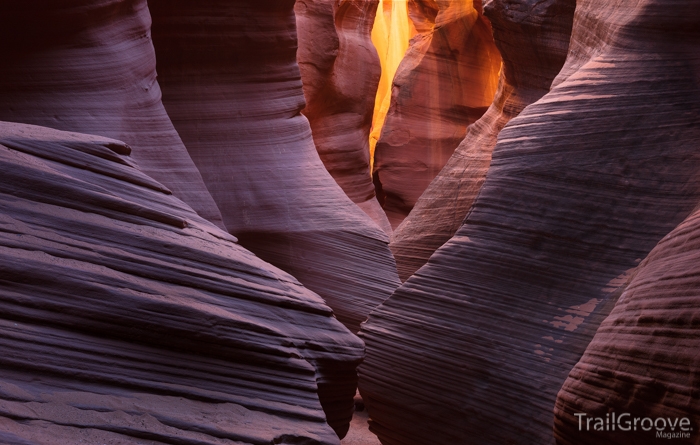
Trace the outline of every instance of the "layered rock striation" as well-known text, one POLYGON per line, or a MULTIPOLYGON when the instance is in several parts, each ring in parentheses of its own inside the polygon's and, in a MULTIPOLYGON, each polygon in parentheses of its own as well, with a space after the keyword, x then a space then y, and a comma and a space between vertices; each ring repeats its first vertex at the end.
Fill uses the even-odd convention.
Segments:
POLYGON ((4 61, 0 67, 0 119, 46 126, 57 129, 102 135, 124 141, 131 146, 133 157, 147 174, 168 187, 178 197, 190 205, 202 216, 223 228, 221 215, 163 107, 155 70, 156 60, 150 36, 150 17, 146 0, 84 0, 30 1, 8 0, 0 4, 0 57, 4 61))
POLYGON ((399 283, 386 234, 348 198, 326 170, 316 151, 308 122, 301 112, 305 105, 299 69, 296 60, 296 31, 293 1, 241 1, 208 0, 200 2, 155 0, 150 3, 154 20, 153 35, 158 57, 158 70, 166 108, 222 213, 226 227, 241 243, 263 259, 294 275, 307 287, 323 297, 341 321, 355 332, 371 310, 387 298, 399 283))
POLYGON ((676 443, 697 444, 697 430, 700 417, 700 384, 697 371, 700 367, 700 333, 698 329, 700 308, 698 268, 700 257, 700 212, 696 211, 658 244, 637 269, 611 313, 600 326, 585 353, 570 373, 558 395, 555 411, 555 435, 558 444, 586 444, 594 440, 600 444, 657 444, 661 439, 671 439, 676 443))
POLYGON ((445 244, 372 315, 360 332, 367 345, 367 358, 360 368, 360 389, 373 422, 372 427, 384 444, 466 443, 493 444, 516 443, 554 444, 553 415, 557 394, 603 321, 610 312, 631 272, 664 235, 686 218, 700 198, 700 155, 696 149, 700 134, 700 89, 697 82, 696 5, 676 3, 669 9, 655 1, 605 3, 592 0, 578 4, 569 56, 551 91, 511 120, 500 133, 486 179, 464 223, 452 239, 445 244))
POLYGON ((0 320, 0 439, 3 443, 55 445, 83 443, 158 444, 337 444, 347 428, 353 406, 355 368, 363 356, 363 344, 336 320, 321 298, 303 287, 296 279, 264 262, 235 243, 235 238, 203 219, 159 183, 142 173, 128 156, 129 148, 117 140, 3 122, 0 126, 0 302, 2 313, 0 320))
MULTIPOLYGON (((558 444, 584 444, 593 440, 601 444, 651 444, 670 439, 677 443, 698 444, 700 422, 700 382, 698 378, 700 339, 698 332, 698 264, 700 217, 697 208, 688 218, 661 240, 634 272, 612 312, 601 325, 582 357, 571 371, 558 395, 555 410, 555 436, 558 444), (596 418, 610 419, 615 428, 603 426, 603 431, 596 431, 596 418), (576 413, 584 414, 581 431, 576 413), (656 423, 651 428, 646 418, 656 423)), ((573 35, 572 56, 562 73, 581 82, 605 81, 605 77, 582 78, 577 72, 625 70, 630 82, 641 82, 643 87, 659 88, 669 96, 665 99, 653 98, 645 105, 655 113, 672 115, 649 126, 654 130, 663 126, 667 129, 660 150, 666 150, 684 135, 697 135, 697 107, 687 103, 700 100, 696 79, 700 73, 698 2, 665 2, 647 0, 622 2, 617 9, 589 1, 580 2, 576 20, 581 24, 573 35), (590 51, 593 43, 597 44, 598 51, 590 51)))
POLYGON ((497 48, 494 44, 489 24, 470 0, 409 1, 409 13, 417 32, 394 78, 390 106, 374 154, 374 175, 380 200, 394 229, 404 219, 433 178, 437 175, 465 136, 467 127, 482 115, 494 98, 501 62, 497 48))
POLYGON ((568 48, 575 2, 550 0, 545 2, 509 2, 495 1, 485 4, 484 14, 490 20, 496 45, 502 57, 503 65, 495 98, 485 114, 467 129, 466 135, 440 172, 423 193, 409 214, 393 234, 390 247, 396 259, 400 278, 404 281, 423 265, 434 251, 451 238, 463 222, 485 180, 498 135, 505 125, 525 108, 548 92, 552 82, 563 66, 568 48))
POLYGON ((302 111, 309 121, 315 145, 323 164, 346 194, 372 218, 387 233, 391 233, 391 227, 376 198, 370 172, 369 136, 374 105, 374 98, 380 76, 380 64, 370 38, 370 34, 377 10, 378 1, 356 0, 340 2, 332 0, 298 0, 294 7, 298 32, 298 44, 297 59, 301 74, 306 105, 302 111))

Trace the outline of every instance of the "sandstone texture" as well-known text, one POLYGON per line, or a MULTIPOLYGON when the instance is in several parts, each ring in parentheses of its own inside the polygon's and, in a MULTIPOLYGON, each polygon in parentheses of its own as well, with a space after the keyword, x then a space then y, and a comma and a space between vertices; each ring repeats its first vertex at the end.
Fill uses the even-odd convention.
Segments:
POLYGON ((558 444, 587 444, 593 442, 600 444, 653 444, 661 442, 656 431, 669 434, 687 432, 684 436, 672 439, 673 443, 696 444, 700 441, 698 431, 700 416, 700 328, 700 287, 698 265, 700 261, 700 212, 696 211, 658 244, 640 265, 611 313, 600 326, 584 355, 571 372, 557 398, 555 413, 555 433, 558 444), (596 418, 607 419, 608 424, 596 431, 596 418), (653 419, 653 425, 648 421, 638 422, 633 419, 653 419))
MULTIPOLYGON (((698 375, 700 360, 698 269, 700 215, 697 208, 688 218, 663 239, 637 268, 609 317, 602 323, 585 353, 570 373, 557 398, 555 413, 555 436, 559 444, 587 444, 594 440, 598 444, 650 444, 664 441, 695 445, 700 443, 700 381, 698 375), (578 431, 578 420, 574 413, 584 413, 588 418, 616 416, 624 429, 628 418, 653 419, 656 424, 641 423, 630 431, 594 431, 594 422, 588 432, 586 420, 582 421, 583 432, 578 431), (687 436, 669 440, 657 437, 657 426, 664 433, 682 432, 677 422, 688 417, 691 430, 687 436)), ((607 76, 591 76, 593 70, 605 73, 624 70, 629 83, 638 83, 645 89, 659 88, 658 97, 647 98, 646 106, 654 113, 673 114, 674 118, 661 118, 651 129, 665 126, 667 135, 659 149, 663 152, 687 134, 697 134, 697 105, 687 106, 690 101, 697 103, 700 99, 697 83, 700 67, 698 2, 665 2, 647 0, 621 2, 617 8, 583 0, 578 6, 576 19, 579 25, 572 37, 572 56, 562 73, 562 86, 572 78, 582 83, 606 82, 607 76)))
POLYGON ((557 394, 585 350, 603 319, 610 313, 629 274, 654 246, 690 214, 700 198, 700 153, 697 149, 700 115, 697 52, 697 4, 626 1, 611 3, 592 0, 578 3, 569 55, 550 92, 509 121, 499 135, 487 177, 464 223, 452 239, 445 244, 372 315, 361 330, 368 356, 360 368, 360 391, 368 408, 373 428, 384 445, 437 443, 520 444, 554 444, 553 416, 557 394))
POLYGON ((235 238, 202 218, 159 183, 142 173, 128 156, 129 148, 117 140, 4 122, 0 126, 0 275, 2 315, 0 319, 0 441, 5 444, 217 444, 340 444, 334 428, 342 437, 352 414, 355 368, 363 356, 363 344, 336 320, 321 298, 303 287, 295 278, 264 262, 235 243, 235 238))
POLYGON ((165 185, 202 216, 223 228, 222 218, 199 173, 163 108, 160 89, 155 73, 156 59, 150 36, 150 18, 146 0, 68 0, 44 1, 7 0, 0 3, 0 59, 0 119, 46 126, 57 129, 97 134, 125 141, 133 150, 132 155, 144 172, 165 185))
POLYGON ((380 63, 370 38, 379 0, 353 0, 340 2, 336 0, 298 0, 294 7, 298 32, 298 44, 297 59, 301 74, 306 105, 302 111, 309 121, 315 145, 325 167, 347 195, 371 217, 381 228, 390 233, 391 227, 376 198, 370 172, 369 137, 376 92, 380 76, 380 63))
POLYGON ((374 154, 374 176, 380 202, 394 228, 404 219, 433 178, 438 174, 466 134, 467 126, 480 118, 494 98, 501 62, 498 51, 493 42, 490 26, 471 1, 435 0, 414 0, 409 3, 409 15, 417 31, 393 80, 390 106, 374 154))
POLYGON ((496 45, 504 61, 497 92, 493 102, 484 115, 467 129, 467 133, 445 166, 422 194, 408 216, 394 232, 390 246, 396 260, 400 278, 404 281, 423 265, 434 251, 451 238, 463 222, 485 180, 498 134, 508 122, 526 107, 546 94, 565 61, 570 37, 575 1, 548 0, 544 2, 522 1, 513 2, 493 1, 486 4, 484 14, 490 20, 496 45))
POLYGON ((305 104, 299 70, 296 61, 296 27, 292 1, 240 1, 208 0, 199 2, 162 0, 150 2, 154 21, 153 32, 164 104, 169 114, 221 211, 228 231, 236 236, 241 244, 265 260, 292 274, 306 286, 323 297, 341 322, 356 332, 371 310, 387 298, 399 283, 386 234, 348 198, 326 170, 316 151, 307 119, 300 113, 305 104))

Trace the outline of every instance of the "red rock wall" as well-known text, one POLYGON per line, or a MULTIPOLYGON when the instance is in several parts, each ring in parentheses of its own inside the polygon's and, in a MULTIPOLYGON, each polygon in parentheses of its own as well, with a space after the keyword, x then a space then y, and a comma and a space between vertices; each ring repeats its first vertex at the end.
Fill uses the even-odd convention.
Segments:
POLYGON ((391 104, 376 147, 374 167, 375 182, 380 187, 379 198, 394 229, 404 219, 433 178, 438 174, 466 134, 467 126, 477 120, 484 113, 494 97, 501 61, 493 40, 488 22, 474 7, 470 0, 446 0, 430 1, 416 0, 409 3, 410 14, 418 32, 414 38, 395 76, 391 104))
POLYGON ((369 135, 376 92, 380 74, 380 63, 369 38, 377 9, 378 0, 354 0, 339 2, 335 0, 296 0, 295 11, 299 45, 297 55, 306 103, 302 113, 308 118, 317 150, 326 168, 347 195, 371 217, 387 233, 391 233, 391 227, 376 198, 369 170, 369 135))
POLYGON ((553 80, 562 68, 567 52, 575 3, 549 0, 531 8, 528 2, 512 3, 494 1, 487 4, 484 13, 491 23, 495 41, 503 60, 503 68, 496 97, 486 113, 467 129, 467 134, 443 169, 421 196, 411 212, 393 234, 390 247, 396 259, 400 278, 404 281, 425 264, 434 251, 451 238, 463 222, 485 180, 498 134, 508 122, 525 108, 548 92, 553 80))
POLYGON ((399 283, 393 258, 388 248, 388 237, 343 192, 324 167, 316 151, 307 119, 300 113, 305 104, 299 70, 296 61, 296 31, 293 1, 238 1, 209 0, 200 2, 155 0, 150 3, 154 20, 153 33, 158 59, 158 70, 166 108, 222 213, 226 227, 246 247, 265 260, 287 271, 326 300, 340 320, 355 332, 371 310, 388 297, 399 283))
POLYGON ((688 216, 700 198, 700 158, 696 145, 700 135, 700 86, 697 82, 697 27, 691 19, 695 5, 676 3, 672 13, 656 2, 634 8, 626 2, 611 4, 596 0, 587 3, 590 12, 577 16, 569 59, 551 91, 511 120, 500 133, 484 184, 462 227, 368 319, 361 332, 368 354, 360 369, 360 389, 373 421, 373 428, 384 444, 465 443, 493 444, 516 443, 554 444, 553 415, 557 394, 615 302, 628 274, 662 237, 688 216))
POLYGON ((98 134, 126 141, 133 149, 133 156, 143 171, 164 184, 205 218, 224 228, 221 215, 162 105, 160 87, 156 80, 155 55, 150 36, 150 18, 146 0, 60 0, 48 2, 9 0, 0 4, 0 57, 4 61, 0 66, 0 119, 42 125, 58 129, 98 134))
POLYGON ((326 421, 341 431, 348 423, 334 416, 338 408, 353 403, 355 368, 363 356, 363 344, 335 319, 323 300, 289 275, 264 262, 235 243, 235 238, 198 216, 160 184, 138 170, 128 155, 129 149, 123 142, 27 125, 0 123, 0 314, 0 441, 4 444, 199 444, 203 445, 281 443, 339 445, 338 437, 326 421))

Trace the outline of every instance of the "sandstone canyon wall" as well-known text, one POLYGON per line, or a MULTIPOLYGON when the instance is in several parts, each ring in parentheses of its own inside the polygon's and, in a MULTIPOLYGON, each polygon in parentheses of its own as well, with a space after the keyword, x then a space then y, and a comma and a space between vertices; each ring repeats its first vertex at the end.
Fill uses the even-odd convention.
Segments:
POLYGON ((0 66, 0 119, 46 126, 58 129, 103 135, 125 141, 133 148, 133 157, 147 174, 164 184, 202 216, 223 228, 221 215, 163 107, 155 70, 156 60, 150 36, 150 18, 146 0, 75 0, 41 1, 7 0, 0 4, 0 57, 4 62, 0 66))
MULTIPOLYGON (((373 429, 385 445, 438 443, 483 444, 553 444, 553 414, 557 393, 587 347, 600 323, 610 312, 629 274, 658 242, 693 210, 700 196, 700 127, 700 85, 697 81, 697 2, 667 5, 655 0, 608 2, 593 0, 578 4, 568 59, 550 92, 509 121, 499 135, 487 177, 461 228, 371 316, 360 331, 368 349, 365 362, 360 366, 360 390, 369 410, 373 429)), ((522 2, 525 8, 538 2, 522 2)))
POLYGON ((465 135, 467 126, 481 117, 493 100, 501 63, 498 51, 494 44, 489 24, 471 0, 414 0, 409 3, 409 13, 418 33, 414 38, 394 78, 390 106, 374 154, 374 174, 380 200, 393 227, 397 226, 409 212, 430 182, 440 171, 465 135))
POLYGON ((293 0, 278 0, 269 2, 209 0, 199 2, 154 0, 149 3, 153 17, 153 36, 158 58, 158 71, 166 109, 220 209, 227 229, 245 246, 265 260, 290 273, 326 300, 340 320, 355 332, 371 310, 389 296, 399 283, 386 234, 347 197, 326 170, 316 151, 307 119, 300 113, 305 105, 299 69, 296 62, 296 31, 293 0))
POLYGON ((695 431, 688 443, 699 445, 700 414, 697 275, 700 186, 700 1, 670 0, 492 0, 481 7, 481 1, 411 0, 411 17, 418 34, 396 80, 392 109, 377 152, 377 184, 394 225, 404 217, 451 143, 463 142, 391 238, 405 284, 400 285, 386 233, 369 218, 386 225, 369 182, 367 132, 377 65, 367 36, 377 0, 149 0, 11 0, 0 3, 0 118, 98 134, 89 135, 0 121, 0 443, 13 445, 118 444, 179 445, 278 444, 339 445, 352 415, 359 366, 360 389, 375 431, 384 445, 621 444, 656 443, 653 432, 581 434, 575 413, 601 417, 612 411, 642 417, 690 417, 695 431), (487 91, 500 65, 495 49, 504 57, 496 97, 482 118, 464 129, 488 106, 487 91))
POLYGON ((297 59, 300 70, 306 104, 302 112, 308 118, 316 148, 326 168, 347 195, 387 233, 391 233, 391 227, 376 198, 370 172, 369 134, 371 125, 376 92, 380 75, 379 59, 370 39, 370 35, 379 1, 355 0, 341 2, 334 0, 297 0, 294 7, 298 32, 298 44, 297 59))
POLYGON ((27 125, 0 122, 0 308, 0 441, 4 444, 60 445, 86 443, 201 445, 246 444, 340 444, 336 433, 342 436, 347 429, 355 392, 355 368, 363 356, 363 344, 336 320, 321 298, 302 286, 295 278, 265 263, 235 243, 235 238, 203 219, 159 183, 139 171, 127 155, 130 149, 123 142, 27 125))
POLYGON ((698 281, 700 258, 700 212, 696 211, 661 241, 640 265, 611 313, 600 326, 584 355, 571 372, 557 398, 555 413, 555 434, 558 444, 566 445, 594 443, 605 445, 636 444, 655 444, 662 440, 656 436, 658 428, 668 434, 686 432, 687 436, 671 439, 673 443, 696 444, 700 441, 697 430, 700 417, 700 379, 697 374, 700 367, 700 318, 700 285, 698 281), (608 426, 596 431, 595 418, 608 419, 608 426), (655 425, 634 420, 653 419, 655 425))
POLYGON ((411 212, 394 232, 390 246, 396 260, 400 278, 404 281, 424 264, 435 250, 451 238, 463 222, 485 180, 498 134, 509 120, 516 116, 528 105, 539 99, 548 92, 552 82, 563 66, 567 54, 575 1, 560 1, 551 0, 544 2, 488 2, 483 12, 490 21, 493 30, 495 43, 501 54, 503 63, 496 97, 484 115, 467 129, 467 134, 445 166, 417 201, 411 212))
MULTIPOLYGON (((697 208, 689 217, 662 240, 638 267, 609 317, 605 319, 582 357, 570 373, 557 398, 555 413, 555 433, 558 444, 585 444, 593 440, 600 444, 650 444, 665 441, 687 444, 700 444, 700 381, 698 377, 700 358, 698 271, 698 254, 699 214, 697 208), (678 422, 685 417, 691 422, 688 436, 671 440, 656 438, 658 422, 650 429, 647 422, 629 431, 586 431, 586 420, 580 433, 576 413, 584 413, 588 418, 627 414, 622 420, 622 428, 626 427, 627 418, 670 419, 665 433, 682 432, 678 422)), ((608 73, 619 73, 631 83, 638 83, 645 93, 638 98, 638 109, 647 108, 650 115, 670 114, 676 118, 662 118, 650 128, 666 127, 662 138, 656 143, 662 152, 688 134, 696 134, 699 121, 696 108, 700 98, 697 80, 700 76, 700 2, 624 1, 616 8, 587 0, 578 2, 577 17, 578 26, 572 37, 572 54, 561 75, 562 86, 571 80, 581 83, 606 82, 608 73)), ((627 111, 628 120, 639 116, 627 111)), ((660 182, 657 191, 664 191, 660 182)))

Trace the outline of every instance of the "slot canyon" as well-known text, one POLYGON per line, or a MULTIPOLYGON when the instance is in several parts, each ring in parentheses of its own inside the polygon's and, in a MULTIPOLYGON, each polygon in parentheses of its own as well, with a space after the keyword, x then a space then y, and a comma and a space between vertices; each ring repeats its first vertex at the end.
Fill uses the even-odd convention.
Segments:
POLYGON ((631 445, 664 443, 700 445, 700 0, 2 0, 0 8, 0 445, 631 445))

